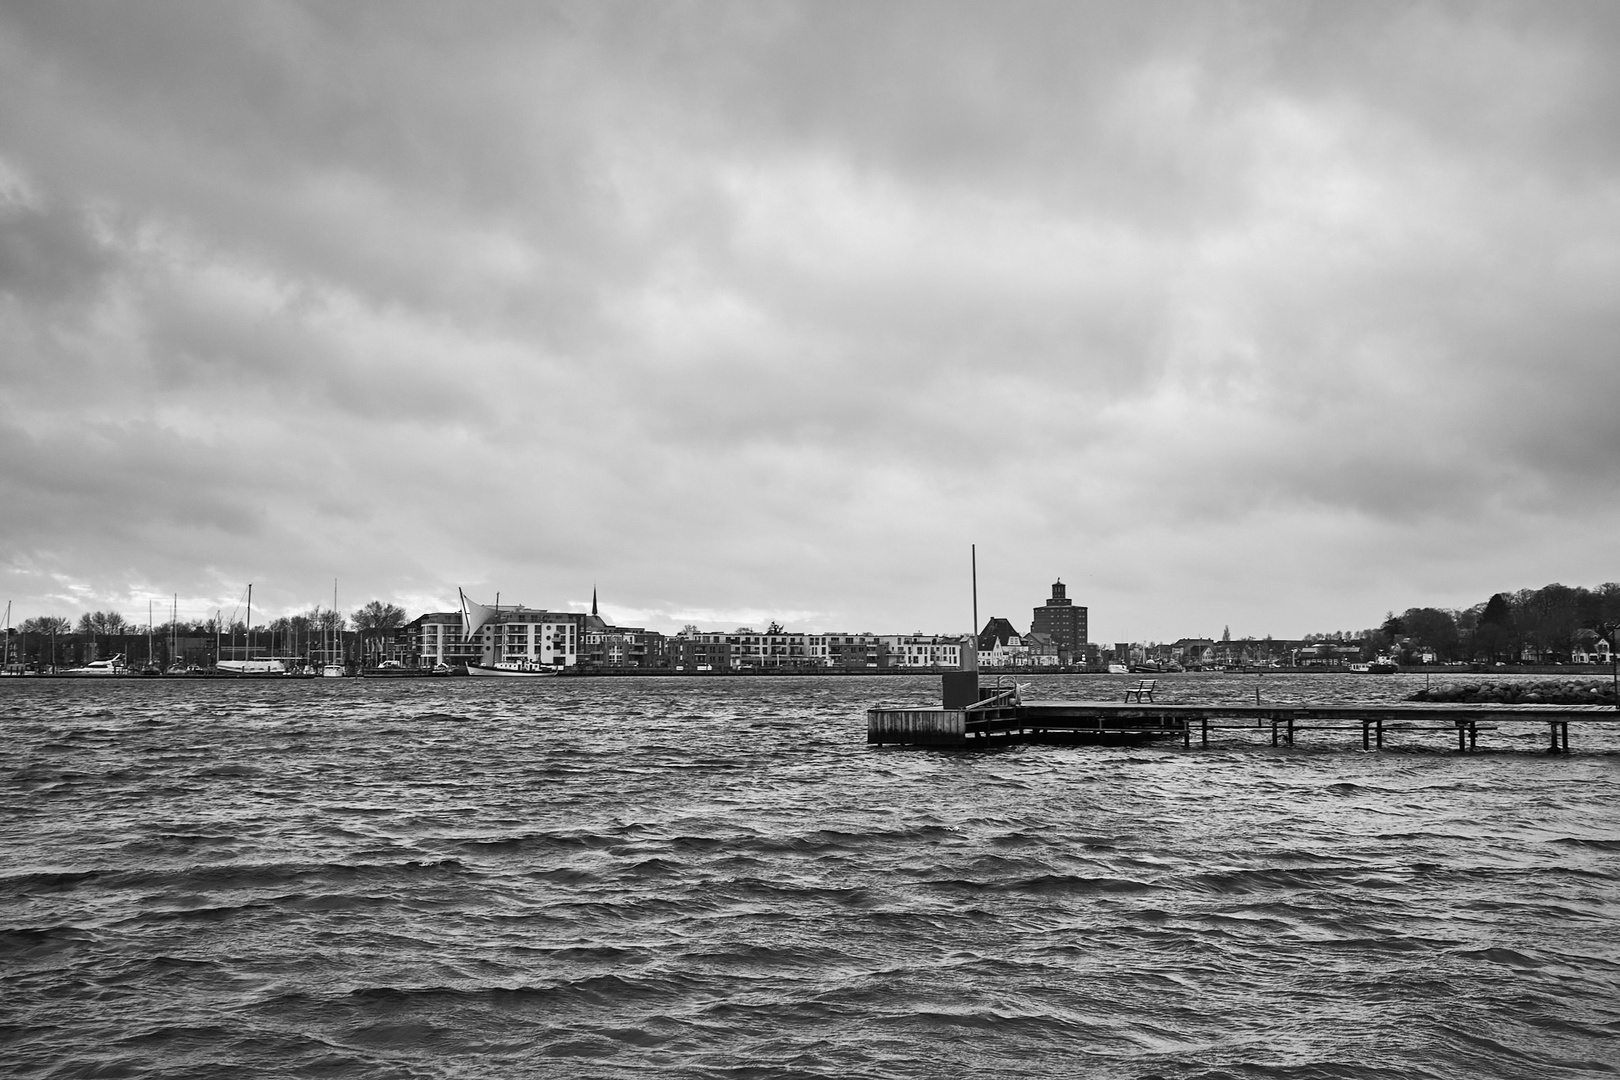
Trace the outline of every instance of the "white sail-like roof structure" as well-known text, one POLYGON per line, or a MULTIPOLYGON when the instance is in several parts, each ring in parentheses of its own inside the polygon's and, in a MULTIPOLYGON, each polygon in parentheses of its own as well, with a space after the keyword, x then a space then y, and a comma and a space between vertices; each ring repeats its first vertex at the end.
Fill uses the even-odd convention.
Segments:
POLYGON ((458 589, 461 598, 462 610, 462 622, 464 639, 470 639, 482 628, 495 620, 498 613, 498 608, 477 604, 466 597, 465 593, 458 589))

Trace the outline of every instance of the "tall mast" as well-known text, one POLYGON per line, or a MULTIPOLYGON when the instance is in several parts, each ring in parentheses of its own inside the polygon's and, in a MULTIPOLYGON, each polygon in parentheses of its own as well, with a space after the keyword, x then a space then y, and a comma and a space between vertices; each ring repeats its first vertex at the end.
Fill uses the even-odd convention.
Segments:
POLYGON ((973 625, 968 644, 969 654, 961 660, 961 670, 978 670, 977 645, 977 636, 979 632, 979 622, 977 600, 976 554, 976 544, 970 544, 972 595, 973 625))

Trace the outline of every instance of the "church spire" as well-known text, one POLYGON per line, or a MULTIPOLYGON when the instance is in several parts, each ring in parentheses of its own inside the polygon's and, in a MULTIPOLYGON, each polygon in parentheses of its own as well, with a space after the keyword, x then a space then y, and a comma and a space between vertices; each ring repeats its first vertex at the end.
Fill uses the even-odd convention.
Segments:
POLYGON ((593 583, 593 588, 591 612, 591 616, 599 616, 597 601, 597 592, 596 587, 593 583))

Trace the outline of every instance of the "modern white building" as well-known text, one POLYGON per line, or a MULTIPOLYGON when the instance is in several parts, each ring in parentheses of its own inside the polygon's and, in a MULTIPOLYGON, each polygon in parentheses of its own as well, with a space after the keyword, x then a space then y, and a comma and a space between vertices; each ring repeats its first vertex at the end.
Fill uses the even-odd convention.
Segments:
POLYGON ((883 636, 879 639, 888 646, 889 666, 896 668, 926 668, 957 669, 961 667, 962 638, 957 636, 928 635, 920 634, 883 636))
POLYGON ((469 662, 490 665, 497 661, 527 661, 531 664, 568 667, 577 666, 584 635, 583 626, 586 616, 578 613, 560 613, 519 607, 502 609, 469 638, 465 636, 462 612, 424 614, 405 629, 420 666, 454 665, 469 662))

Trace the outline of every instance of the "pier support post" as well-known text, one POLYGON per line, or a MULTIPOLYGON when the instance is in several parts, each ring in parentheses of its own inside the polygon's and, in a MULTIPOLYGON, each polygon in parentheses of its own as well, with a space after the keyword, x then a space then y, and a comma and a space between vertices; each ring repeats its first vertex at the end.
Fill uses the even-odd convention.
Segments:
POLYGON ((1380 750, 1384 747, 1384 739, 1383 718, 1380 716, 1375 718, 1375 726, 1376 748, 1380 750))
POLYGON ((1207 715, 1201 718, 1201 746, 1206 749, 1209 744, 1209 719, 1207 715))
POLYGON ((1568 735, 1568 721, 1550 720, 1549 724, 1551 740, 1549 753, 1559 753, 1568 752, 1569 748, 1568 735))
POLYGON ((1287 745, 1291 747, 1295 744, 1295 717, 1290 713, 1287 719, 1287 745))

